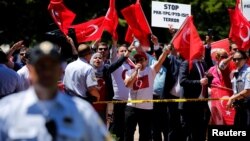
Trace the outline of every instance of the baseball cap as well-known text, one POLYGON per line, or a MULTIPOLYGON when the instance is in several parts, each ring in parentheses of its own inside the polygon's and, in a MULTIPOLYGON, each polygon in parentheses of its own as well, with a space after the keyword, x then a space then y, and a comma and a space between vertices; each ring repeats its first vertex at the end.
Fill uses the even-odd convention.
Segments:
POLYGON ((37 45, 33 48, 31 49, 30 54, 30 63, 33 64, 37 63, 38 61, 44 57, 50 57, 50 58, 55 60, 60 61, 60 55, 55 45, 52 43, 48 41, 43 41, 45 42, 42 42, 37 45))
POLYGON ((147 57, 145 53, 143 52, 138 52, 138 53, 134 55, 134 58, 135 60, 139 58, 143 58, 147 59, 147 57))

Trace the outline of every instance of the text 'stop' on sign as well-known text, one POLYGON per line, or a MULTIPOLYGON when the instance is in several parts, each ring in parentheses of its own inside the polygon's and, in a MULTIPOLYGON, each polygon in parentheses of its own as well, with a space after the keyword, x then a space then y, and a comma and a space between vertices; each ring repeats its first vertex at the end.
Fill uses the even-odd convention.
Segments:
POLYGON ((156 27, 168 28, 171 26, 173 27, 171 28, 179 29, 184 21, 185 21, 186 17, 191 15, 191 5, 175 3, 165 2, 152 1, 151 22, 151 26, 156 27))
POLYGON ((240 7, 245 18, 249 21, 250 21, 250 0, 241 0, 241 6, 240 7))

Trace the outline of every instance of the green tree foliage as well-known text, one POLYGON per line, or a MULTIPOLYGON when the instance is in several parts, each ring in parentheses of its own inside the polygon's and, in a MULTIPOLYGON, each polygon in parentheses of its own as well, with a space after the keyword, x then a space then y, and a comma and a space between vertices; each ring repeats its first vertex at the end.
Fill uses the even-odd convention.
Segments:
MULTIPOLYGON (((23 39, 29 42, 35 42, 43 38, 43 37, 46 32, 58 29, 53 22, 51 17, 48 12, 47 8, 50 0, 0 0, 0 43, 9 43, 17 41, 23 39)), ((192 6, 192 14, 194 17, 194 22, 202 38, 206 34, 208 28, 213 28, 215 32, 216 39, 219 39, 228 37, 230 23, 227 8, 234 6, 236 0, 169 0, 168 2, 191 4, 192 6)), ((109 0, 64 0, 66 6, 70 9, 77 14, 74 24, 80 23, 88 20, 94 18, 101 16, 105 14, 108 8, 109 0)), ((126 23, 121 15, 120 10, 129 5, 135 2, 135 0, 116 0, 116 7, 120 18, 119 21, 120 24, 118 28, 119 38, 119 42, 122 43, 123 42, 127 27, 126 23)), ((162 28, 158 28, 152 27, 152 30, 155 35, 158 36, 161 42, 167 42, 171 40, 171 37, 167 29, 162 28)), ((149 23, 151 23, 151 0, 141 0, 142 6, 149 23)))

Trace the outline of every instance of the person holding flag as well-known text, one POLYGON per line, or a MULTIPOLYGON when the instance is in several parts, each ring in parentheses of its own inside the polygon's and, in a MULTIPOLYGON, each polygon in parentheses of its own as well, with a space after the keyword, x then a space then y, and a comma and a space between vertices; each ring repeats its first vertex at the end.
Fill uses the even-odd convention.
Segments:
MULTIPOLYGON (((225 67, 221 65, 223 61, 224 60, 228 58, 228 53, 223 49, 216 49, 215 54, 216 64, 208 70, 208 77, 211 78, 211 84, 209 88, 210 96, 212 98, 222 98, 229 97, 233 94, 231 82, 230 78, 230 74, 231 72, 229 66, 225 67)), ((225 105, 223 105, 224 101, 209 101, 210 106, 211 114, 210 124, 215 125, 232 125, 234 120, 235 111, 233 109, 231 110, 227 110, 225 105)))
MULTIPOLYGON (((182 26, 173 38, 171 42, 172 42, 175 48, 181 55, 185 60, 181 63, 180 67, 179 72, 180 85, 182 86, 184 91, 182 96, 179 97, 183 98, 195 98, 202 99, 208 97, 208 93, 207 88, 208 80, 205 73, 208 69, 206 62, 204 61, 205 49, 197 31, 195 25, 194 27, 192 16, 188 16, 182 26)), ((180 108, 182 109, 181 116, 182 121, 181 121, 183 125, 184 135, 182 140, 186 140, 188 137, 192 141, 204 141, 206 138, 206 132, 210 115, 210 114, 207 102, 185 102, 180 108)))
MULTIPOLYGON (((144 51, 138 49, 138 53, 134 56, 135 62, 135 68, 130 70, 126 72, 126 76, 124 81, 126 88, 127 86, 130 90, 129 91, 129 95, 128 100, 152 100, 153 98, 153 90, 154 80, 158 71, 159 71, 162 65, 162 64, 169 53, 171 51, 165 47, 163 52, 156 63, 150 66, 146 66, 148 65, 148 59, 144 51)), ((139 129, 140 135, 139 140, 143 141, 147 141, 151 139, 151 129, 152 117, 153 103, 129 103, 128 101, 127 106, 125 112, 125 141, 132 141, 134 137, 134 133, 136 128, 137 123, 139 125, 139 129)))

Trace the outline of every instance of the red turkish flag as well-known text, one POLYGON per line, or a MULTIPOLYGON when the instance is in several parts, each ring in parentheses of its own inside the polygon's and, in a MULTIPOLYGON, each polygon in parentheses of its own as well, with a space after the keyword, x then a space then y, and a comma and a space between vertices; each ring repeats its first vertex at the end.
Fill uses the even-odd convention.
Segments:
POLYGON ((76 35, 77 41, 78 43, 90 41, 94 41, 100 39, 102 35, 103 31, 103 29, 102 25, 105 17, 103 15, 102 17, 95 19, 91 20, 87 22, 76 25, 73 25, 72 28, 74 28, 76 35))
POLYGON ((250 24, 247 20, 243 15, 238 7, 235 7, 235 9, 228 9, 230 17, 231 26, 229 36, 230 39, 236 43, 240 50, 247 50, 250 46, 250 39, 249 41, 250 35, 250 24))
POLYGON ((230 47, 230 42, 228 38, 227 38, 225 39, 224 39, 217 41, 211 43, 211 55, 213 60, 215 60, 216 51, 219 49, 223 49, 224 50, 228 53, 230 52, 229 45, 230 47))
POLYGON ((130 27, 133 34, 129 34, 132 35, 134 35, 140 42, 142 46, 149 47, 150 45, 149 39, 149 35, 152 33, 149 25, 143 11, 141 6, 138 0, 136 4, 133 4, 125 8, 121 11, 123 15, 129 26, 130 27))
POLYGON ((60 29, 64 34, 68 34, 68 29, 72 23, 76 15, 71 11, 64 5, 62 0, 50 0, 50 5, 49 3, 48 9, 54 21, 58 26, 60 29))
POLYGON ((103 28, 106 30, 111 34, 112 34, 113 38, 116 40, 118 39, 118 35, 116 31, 116 30, 118 23, 118 17, 117 12, 115 6, 115 0, 110 0, 109 8, 106 14, 105 19, 103 23, 103 28))
POLYGON ((149 80, 148 75, 146 75, 138 78, 137 79, 134 83, 133 86, 133 90, 137 90, 147 88, 149 87, 149 82, 148 78, 149 80))
POLYGON ((133 42, 133 35, 134 37, 133 32, 130 27, 131 26, 128 26, 125 38, 125 41, 131 43, 133 42))
MULTIPOLYGON (((190 62, 195 59, 196 59, 202 55, 203 55, 204 49, 202 41, 200 38, 195 26, 194 27, 193 21, 193 17, 191 16, 189 16, 185 21, 182 26, 179 30, 175 35, 172 40, 172 42, 175 48, 181 55, 183 57, 190 62)), ((193 68, 192 67, 191 63, 189 69, 193 68)))
MULTIPOLYGON (((211 124, 216 125, 233 125, 234 123, 235 109, 232 108, 232 109, 227 110, 226 106, 227 102, 227 100, 212 100, 210 105, 211 115, 211 124)), ((212 86, 211 89, 211 98, 229 98, 231 95, 232 97, 233 91, 231 90, 215 86, 212 86)))

